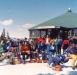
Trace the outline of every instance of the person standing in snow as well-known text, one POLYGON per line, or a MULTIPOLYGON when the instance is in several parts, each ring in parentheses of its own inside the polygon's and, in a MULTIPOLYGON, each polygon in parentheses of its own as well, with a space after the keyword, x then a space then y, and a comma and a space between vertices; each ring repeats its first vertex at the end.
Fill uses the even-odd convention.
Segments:
POLYGON ((68 47, 70 43, 69 40, 69 38, 68 40, 67 38, 63 40, 62 48, 63 50, 63 54, 68 47))
POLYGON ((48 64, 50 65, 52 63, 52 59, 55 51, 55 48, 54 43, 50 43, 48 46, 48 60, 49 58, 48 64))
POLYGON ((25 62, 25 61, 30 55, 30 48, 28 44, 28 43, 23 41, 21 45, 21 53, 23 61, 24 64, 25 62))
POLYGON ((61 37, 58 37, 58 38, 55 44, 56 46, 56 54, 61 54, 61 48, 63 41, 61 37))

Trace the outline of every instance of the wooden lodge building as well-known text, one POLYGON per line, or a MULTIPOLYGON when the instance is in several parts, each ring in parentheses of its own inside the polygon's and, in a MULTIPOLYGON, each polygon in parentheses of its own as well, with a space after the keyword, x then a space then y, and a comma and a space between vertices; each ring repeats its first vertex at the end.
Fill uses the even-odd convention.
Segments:
POLYGON ((30 38, 34 38, 45 37, 48 35, 52 38, 57 38, 55 37, 62 36, 60 37, 65 38, 69 36, 77 36, 77 14, 72 12, 70 8, 69 8, 67 12, 62 15, 59 16, 49 20, 45 22, 33 27, 29 29, 30 34, 30 38))

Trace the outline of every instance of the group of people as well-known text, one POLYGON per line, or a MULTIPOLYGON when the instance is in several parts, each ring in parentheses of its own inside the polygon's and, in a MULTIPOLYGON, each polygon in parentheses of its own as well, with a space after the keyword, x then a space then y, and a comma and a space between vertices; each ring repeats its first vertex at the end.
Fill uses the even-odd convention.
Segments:
POLYGON ((0 44, 0 48, 1 46, 0 50, 3 50, 1 51, 0 52, 0 62, 1 62, 5 59, 9 59, 9 63, 11 64, 22 63, 28 63, 26 62, 35 63, 33 62, 43 63, 41 62, 48 63, 50 65, 53 63, 54 66, 59 65, 62 63, 68 62, 69 58, 72 58, 73 60, 72 66, 73 70, 75 67, 75 63, 77 59, 77 38, 73 37, 75 38, 72 37, 68 39, 68 38, 63 39, 59 36, 58 38, 53 39, 48 36, 45 38, 41 38, 31 39, 27 40, 26 38, 22 40, 20 39, 15 40, 9 39, 11 40, 5 40, 1 43, 0 44))

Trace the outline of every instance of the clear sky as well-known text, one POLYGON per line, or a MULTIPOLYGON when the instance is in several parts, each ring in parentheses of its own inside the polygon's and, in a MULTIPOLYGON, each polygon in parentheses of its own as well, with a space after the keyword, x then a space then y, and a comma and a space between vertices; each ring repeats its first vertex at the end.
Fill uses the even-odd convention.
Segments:
POLYGON ((33 26, 48 20, 52 18, 60 15, 64 13, 69 9, 67 8, 71 8, 73 12, 77 13, 77 0, 0 0, 0 33, 1 33, 3 28, 7 29, 5 30, 9 32, 10 36, 15 37, 24 37, 28 36, 28 32, 27 29, 33 26))

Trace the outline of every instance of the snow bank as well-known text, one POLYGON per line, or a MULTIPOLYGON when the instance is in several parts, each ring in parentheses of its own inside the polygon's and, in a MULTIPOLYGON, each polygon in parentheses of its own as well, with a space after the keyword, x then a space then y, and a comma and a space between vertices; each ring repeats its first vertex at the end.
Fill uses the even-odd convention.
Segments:
POLYGON ((54 71, 50 68, 49 67, 47 63, 28 63, 26 64, 22 64, 12 65, 8 65, 0 66, 0 75, 76 75, 77 71, 76 73, 77 70, 73 70, 69 67, 65 67, 64 66, 63 71, 59 72, 58 73, 54 71))

